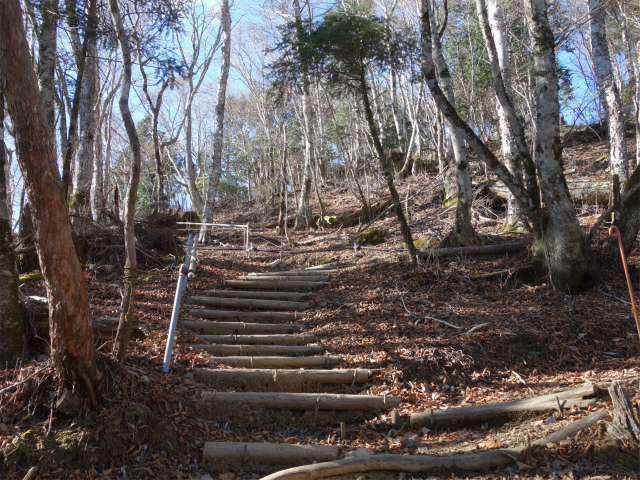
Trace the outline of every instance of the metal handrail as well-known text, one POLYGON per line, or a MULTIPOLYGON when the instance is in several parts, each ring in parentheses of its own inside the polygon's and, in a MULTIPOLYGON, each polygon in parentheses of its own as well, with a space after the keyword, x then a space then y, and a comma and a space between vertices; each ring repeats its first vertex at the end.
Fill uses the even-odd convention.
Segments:
POLYGON ((195 255, 197 240, 197 235, 193 233, 189 234, 187 249, 185 256, 185 261, 180 267, 179 275, 170 323, 165 352, 163 366, 163 373, 169 373, 171 357, 180 306, 182 294, 186 290, 187 280, 189 273, 190 264, 191 257, 195 255), (192 250, 192 243, 193 245, 193 253, 192 250))

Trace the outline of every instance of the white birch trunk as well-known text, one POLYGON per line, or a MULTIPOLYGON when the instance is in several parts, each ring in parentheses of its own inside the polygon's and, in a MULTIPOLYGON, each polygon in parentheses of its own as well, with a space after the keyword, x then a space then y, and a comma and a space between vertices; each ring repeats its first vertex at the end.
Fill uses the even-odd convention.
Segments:
MULTIPOLYGON (((302 111, 302 123, 304 131, 303 134, 305 147, 304 152, 305 158, 303 174, 303 180, 296 213, 296 219, 294 229, 299 230, 307 228, 309 220, 309 200, 312 178, 313 178, 311 169, 314 163, 314 158, 315 148, 313 144, 312 119, 311 121, 312 114, 309 108, 309 102, 308 75, 303 68, 302 79, 303 89, 301 101, 302 111)), ((303 29, 300 5, 298 0, 293 0, 294 12, 294 18, 298 25, 299 29, 303 29)))
MULTIPOLYGON (((213 216, 213 208, 221 175, 222 167, 221 161, 222 157, 225 107, 227 83, 231 64, 230 58, 231 48, 231 21, 230 8, 228 0, 222 0, 222 51, 223 59, 216 97, 215 122, 215 130, 214 134, 211 172, 209 176, 209 181, 206 193, 202 218, 202 222, 207 223, 211 223, 213 216)), ((209 230, 203 228, 200 234, 200 238, 205 241, 209 241, 206 235, 209 230)))
MULTIPOLYGON (((487 6, 489 23, 495 44, 499 66, 507 95, 513 102, 513 95, 511 81, 508 44, 500 0, 487 0, 487 6)), ((496 98, 501 144, 501 150, 504 163, 513 174, 522 180, 522 164, 511 128, 504 109, 500 101, 496 98)), ((509 191, 507 199, 508 203, 506 220, 503 226, 503 231, 523 230, 528 228, 526 217, 514 196, 509 191)))
MULTIPOLYGON (((458 184, 456 211, 454 228, 450 239, 449 246, 468 246, 481 244, 481 240, 476 233, 471 223, 472 193, 470 171, 466 148, 463 138, 456 126, 452 123, 447 121, 455 162, 458 184)), ((451 105, 455 108, 455 100, 453 82, 448 68, 445 61, 436 23, 435 16, 431 10, 430 18, 432 35, 433 59, 436 68, 445 94, 451 105)), ((430 2, 425 2, 427 8, 431 8, 430 2)))
MULTIPOLYGON (((625 119, 619 91, 614 78, 606 36, 605 25, 605 14, 602 0, 589 0, 589 6, 591 37, 591 42, 594 66, 600 99, 604 109, 608 125, 611 174, 613 176, 617 175, 621 185, 625 184, 629 177, 628 165, 626 159, 625 119)), ((614 192, 614 196, 618 196, 619 192, 614 192)))
POLYGON ((543 240, 537 253, 542 257, 548 268, 550 279, 554 286, 564 291, 576 292, 588 274, 589 264, 579 224, 571 200, 563 173, 562 150, 559 127, 559 111, 558 82, 554 38, 547 16, 547 5, 545 0, 525 0, 525 10, 532 42, 536 90, 537 134, 536 161, 539 174, 541 192, 546 205, 546 225, 543 225, 543 240))

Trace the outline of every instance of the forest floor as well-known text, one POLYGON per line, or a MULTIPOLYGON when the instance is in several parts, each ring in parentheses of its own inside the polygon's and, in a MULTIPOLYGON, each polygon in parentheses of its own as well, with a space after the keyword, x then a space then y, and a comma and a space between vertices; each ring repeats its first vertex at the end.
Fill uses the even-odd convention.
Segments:
MULTIPOLYGON (((331 259, 354 263, 311 299, 312 307, 305 320, 326 350, 351 366, 371 370, 371 380, 356 392, 401 396, 403 401, 399 411, 403 418, 414 412, 520 399, 593 382, 604 388, 614 379, 622 379, 634 404, 639 401, 640 347, 621 265, 594 245, 592 256, 593 287, 572 296, 554 290, 547 281, 510 273, 480 277, 501 270, 512 272, 528 264, 526 253, 497 257, 435 258, 413 267, 399 261, 396 252, 382 250, 288 253, 254 252, 248 261, 237 252, 201 250, 200 274, 188 284, 188 293, 221 287, 223 280, 249 271, 265 271, 269 262, 282 258, 282 268, 307 267, 331 259)), ((31 466, 40 466, 36 479, 197 478, 203 473, 200 462, 204 442, 212 440, 341 445, 346 451, 366 447, 376 452, 450 454, 517 446, 543 436, 593 411, 591 407, 474 429, 452 430, 411 429, 408 425, 390 425, 387 414, 348 427, 344 440, 337 425, 322 428, 242 429, 197 418, 192 408, 204 386, 186 375, 195 367, 224 368, 210 363, 205 353, 190 348, 191 333, 178 329, 170 375, 161 371, 176 278, 176 263, 144 273, 138 287, 136 316, 146 337, 131 342, 125 372, 115 376, 110 342, 98 344, 98 359, 108 384, 97 411, 86 409, 71 419, 54 410, 52 368, 43 339, 33 340, 33 358, 19 368, 0 371, 0 478, 21 479, 31 466)), ((583 437, 532 449, 526 460, 509 469, 455 478, 634 478, 634 473, 599 456, 592 441, 583 437)), ((434 176, 425 173, 398 184, 403 198, 413 197, 411 205, 414 238, 443 238, 451 228, 452 213, 436 201, 434 176)), ((119 315, 121 279, 105 272, 101 265, 85 265, 92 315, 111 318, 119 315)), ((602 143, 581 142, 567 148, 568 167, 582 178, 607 179, 605 168, 593 162, 606 152, 602 143)), ((215 222, 252 222, 252 233, 274 238, 273 230, 259 229, 259 223, 272 219, 275 212, 257 204, 231 204, 219 210, 215 222)), ((490 244, 528 238, 524 235, 500 233, 502 214, 477 201, 476 229, 490 244)), ((359 207, 346 185, 323 191, 327 213, 346 214, 359 207)), ((318 236, 354 233, 358 227, 336 230, 289 232, 290 240, 299 241, 318 236)), ((603 207, 578 206, 578 215, 586 233, 603 207)), ((640 287, 640 248, 637 243, 628 260, 636 292, 640 287)), ((44 296, 43 282, 22 284, 21 294, 44 296)), ((367 228, 396 229, 396 220, 390 213, 367 228)), ((379 247, 393 249, 403 246, 397 230, 379 247)), ((319 242, 289 249, 321 250, 341 242, 319 242)), ((387 198, 383 184, 371 185, 372 198, 387 198)), ((277 248, 267 242, 253 241, 256 247, 277 248)), ((231 472, 219 475, 219 480, 239 478, 231 472)), ((227 244, 238 247, 242 240, 229 237, 227 244)), ((603 398, 596 408, 612 406, 603 398)), ((596 240, 600 243, 606 236, 604 228, 596 240)), ((260 477, 248 471, 245 478, 260 477)))

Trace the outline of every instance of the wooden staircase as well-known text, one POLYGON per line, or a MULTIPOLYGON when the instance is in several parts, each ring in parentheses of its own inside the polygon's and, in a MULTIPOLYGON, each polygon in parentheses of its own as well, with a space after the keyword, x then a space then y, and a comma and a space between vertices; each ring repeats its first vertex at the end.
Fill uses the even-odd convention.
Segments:
MULTIPOLYGON (((269 273, 256 273, 225 281, 226 290, 204 291, 202 295, 188 297, 187 301, 201 308, 189 308, 188 313, 204 320, 181 320, 179 326, 193 331, 202 343, 195 343, 191 347, 207 351, 215 362, 230 368, 197 368, 193 370, 193 377, 211 386, 211 390, 204 391, 197 412, 204 418, 227 423, 232 428, 279 428, 323 426, 338 422, 355 423, 371 418, 400 405, 399 397, 352 394, 354 387, 365 384, 370 376, 368 370, 335 368, 342 360, 326 354, 314 334, 305 332, 306 326, 297 322, 304 320, 304 312, 311 307, 307 301, 314 291, 327 286, 333 276, 337 275, 341 266, 329 265, 308 269, 269 273)), ((323 445, 255 444, 243 442, 206 442, 202 461, 210 472, 242 471, 268 472, 284 467, 309 463, 314 460, 339 458, 340 448, 323 445)))

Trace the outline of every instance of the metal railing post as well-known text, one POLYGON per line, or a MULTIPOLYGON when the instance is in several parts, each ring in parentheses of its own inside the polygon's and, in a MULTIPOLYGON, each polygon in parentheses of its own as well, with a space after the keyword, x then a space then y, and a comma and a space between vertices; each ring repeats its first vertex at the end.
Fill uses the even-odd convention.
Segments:
POLYGON ((163 373, 169 373, 169 370, 174 339, 181 299, 182 294, 186 289, 187 276, 189 270, 190 256, 192 244, 192 232, 189 236, 187 249, 185 257, 185 262, 181 265, 180 270, 173 307, 169 330, 167 340, 163 366, 163 373))

